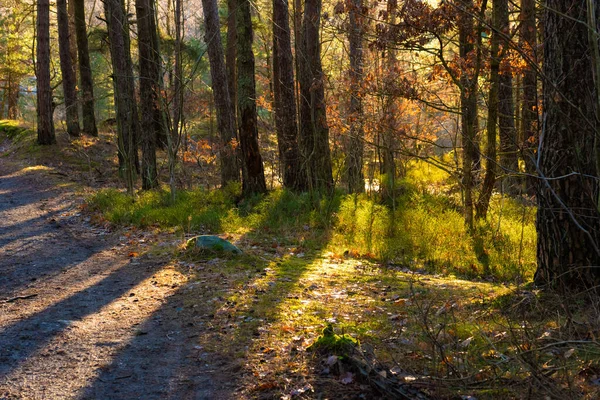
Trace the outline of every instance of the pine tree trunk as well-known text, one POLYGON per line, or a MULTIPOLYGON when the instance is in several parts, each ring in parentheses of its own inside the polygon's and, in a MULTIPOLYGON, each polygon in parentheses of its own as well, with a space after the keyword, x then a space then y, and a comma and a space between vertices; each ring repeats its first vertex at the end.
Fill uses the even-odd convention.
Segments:
POLYGON ((71 55, 71 39, 69 25, 69 16, 67 10, 66 0, 57 0, 57 12, 59 43, 59 51, 61 72, 65 106, 67 131, 70 136, 75 137, 80 136, 79 118, 78 114, 76 90, 75 70, 71 55))
POLYGON ((298 191, 303 191, 307 189, 306 176, 301 168, 300 152, 298 142, 298 133, 294 76, 293 70, 294 66, 291 47, 291 35, 289 21, 289 8, 287 0, 273 0, 273 86, 275 110, 275 115, 280 161, 282 171, 284 187, 298 191))
POLYGON ((87 35, 86 28, 84 0, 72 0, 74 9, 75 19, 75 27, 77 43, 79 69, 80 89, 81 90, 80 97, 82 105, 83 132, 89 135, 98 136, 94 108, 94 98, 92 73, 89 54, 87 35))
MULTIPOLYGON (((528 175, 536 175, 537 173, 535 166, 535 152, 538 146, 539 129, 537 99, 537 76, 534 68, 538 61, 536 53, 537 41, 537 32, 535 14, 535 0, 522 0, 521 7, 521 13, 520 46, 521 50, 526 56, 526 66, 523 71, 522 80, 523 95, 521 117, 522 119, 520 136, 522 140, 522 155, 525 165, 525 170, 528 175)), ((529 177, 525 179, 526 192, 531 194, 535 193, 537 183, 535 178, 529 177)))
POLYGON ((159 133, 156 129, 162 127, 161 118, 160 95, 161 87, 159 78, 160 74, 160 65, 158 49, 156 46, 157 34, 155 19, 154 0, 136 0, 136 12, 138 32, 139 65, 140 75, 140 100, 141 124, 140 141, 142 153, 141 167, 142 189, 148 190, 158 186, 156 158, 156 143, 159 133))
POLYGON ((481 219, 486 219, 492 193, 496 182, 497 162, 497 153, 496 149, 499 114, 499 97, 500 75, 500 66, 502 57, 500 48, 502 32, 501 25, 501 21, 503 14, 503 6, 506 0, 493 0, 492 20, 493 28, 490 49, 490 83, 488 103, 487 137, 486 150, 486 171, 481 190, 480 196, 476 205, 476 218, 481 219))
MULTIPOLYGON (((71 64, 73 67, 74 82, 78 82, 77 64, 78 66, 77 48, 77 44, 75 22, 75 9, 73 0, 67 0, 67 8, 69 31, 69 51, 71 60, 71 64)), ((79 109, 79 104, 77 106, 79 109)))
POLYGON ((20 92, 20 87, 18 79, 14 79, 10 74, 9 76, 6 89, 7 103, 7 115, 8 119, 18 119, 19 115, 19 109, 18 104, 20 92))
POLYGON ((236 138, 234 106, 230 96, 230 90, 224 56, 224 52, 221 40, 217 0, 202 0, 206 30, 205 39, 209 58, 214 102, 216 107, 217 127, 221 140, 219 153, 221 166, 221 184, 224 188, 229 182, 239 182, 240 178, 239 166, 237 162, 235 142, 236 138))
POLYGON ((226 65, 228 89, 231 101, 233 105, 234 123, 235 130, 237 133, 237 118, 235 117, 237 112, 237 94, 236 63, 237 34, 236 29, 236 16, 237 0, 227 0, 228 17, 227 20, 227 32, 226 55, 226 65))
MULTIPOLYGON (((586 0, 547 0, 544 24, 544 86, 543 125, 540 139, 537 228, 538 236, 538 268, 535 275, 535 283, 542 285, 551 284, 559 287, 586 288, 598 284, 600 280, 600 214, 598 210, 599 188, 596 163, 598 159, 597 134, 600 124, 598 120, 598 94, 594 85, 593 65, 588 38, 586 0)), ((598 21, 599 0, 591 0, 597 11, 591 20, 598 21)), ((599 46, 595 37, 593 46, 599 46)))
POLYGON ((129 189, 132 194, 136 170, 139 170, 139 163, 137 154, 138 120, 137 108, 134 93, 134 86, 131 57, 130 55, 129 24, 126 18, 122 0, 106 0, 104 3, 106 20, 108 25, 109 40, 113 70, 113 81, 119 150, 119 165, 121 174, 126 180, 129 189))
MULTIPOLYGON (((498 29, 501 34, 502 52, 500 62, 498 96, 498 121, 500 144, 500 164, 505 175, 503 182, 503 191, 511 195, 518 195, 518 186, 515 174, 519 173, 518 156, 518 144, 517 131, 515 125, 515 108, 513 98, 513 79, 510 67, 510 60, 506 58, 506 53, 510 46, 509 40, 510 36, 509 9, 507 0, 500 0, 498 6, 498 29)), ((496 0, 495 0, 494 7, 496 7, 496 0)))
MULTIPOLYGON (((462 181, 464 193, 464 214, 467 227, 473 229, 473 193, 475 177, 474 173, 477 169, 479 157, 479 146, 477 138, 478 131, 477 100, 477 88, 478 70, 476 69, 461 71, 460 82, 461 124, 461 133, 463 160, 463 177, 462 181)), ((460 57, 464 59, 472 58, 476 43, 473 16, 473 0, 460 0, 461 6, 464 10, 459 16, 459 49, 460 57)))
POLYGON ((365 185, 363 171, 364 136, 363 119, 362 93, 361 92, 363 69, 363 54, 362 9, 363 7, 362 0, 353 0, 348 4, 349 10, 349 47, 350 69, 349 73, 350 83, 350 99, 349 110, 350 128, 348 146, 346 159, 348 192, 351 193, 359 193, 364 192, 365 185))
MULTIPOLYGON (((392 96, 394 81, 388 78, 384 85, 384 90, 387 94, 386 95, 382 112, 384 119, 384 128, 381 134, 382 147, 379 150, 381 159, 380 172, 382 178, 380 191, 381 195, 381 200, 395 209, 395 191, 397 170, 396 169, 395 151, 396 147, 395 122, 399 115, 395 96, 392 96)), ((392 44, 387 51, 385 64, 389 75, 394 74, 397 69, 397 55, 394 47, 392 44)), ((395 26, 397 19, 397 0, 389 0, 387 4, 387 11, 388 23, 395 26)))
POLYGON ((304 13, 303 17, 299 61, 300 74, 299 78, 300 86, 300 132, 299 141, 303 159, 303 165, 308 176, 309 189, 320 191, 333 189, 333 182, 328 128, 324 93, 325 77, 322 70, 321 59, 320 23, 322 4, 321 0, 306 0, 304 6, 304 13))
POLYGON ((253 32, 249 0, 240 0, 238 4, 236 24, 237 36, 237 86, 239 122, 239 136, 243 159, 243 193, 246 195, 258 193, 263 193, 267 191, 262 159, 259 149, 258 136, 255 81, 255 61, 252 48, 253 38, 253 32))
POLYGON ((37 35, 36 58, 37 102, 37 143, 41 145, 49 145, 56 142, 53 120, 53 107, 52 92, 50 78, 50 35, 49 12, 50 7, 49 0, 37 0, 37 35))

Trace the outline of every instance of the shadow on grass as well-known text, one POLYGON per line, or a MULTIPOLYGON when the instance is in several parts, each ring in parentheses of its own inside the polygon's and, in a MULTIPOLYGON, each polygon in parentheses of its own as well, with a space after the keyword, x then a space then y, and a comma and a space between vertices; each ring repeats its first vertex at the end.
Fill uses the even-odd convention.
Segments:
POLYGON ((314 227, 319 233, 301 228, 302 237, 291 237, 285 219, 294 219, 294 228, 311 221, 298 220, 300 210, 294 207, 311 207, 305 203, 292 205, 293 195, 284 194, 272 199, 255 199, 257 203, 247 208, 246 213, 260 212, 253 220, 250 229, 238 240, 246 255, 223 260, 223 256, 202 254, 201 260, 192 254, 181 256, 188 263, 201 264, 202 270, 196 273, 196 280, 170 297, 166 303, 141 325, 144 335, 134 337, 128 344, 84 391, 81 398, 123 398, 142 397, 146 399, 177 398, 212 399, 237 397, 231 393, 236 388, 248 351, 252 351, 252 343, 270 324, 280 318, 279 309, 308 267, 320 254, 321 249, 327 245, 327 232, 320 226, 314 227), (286 252, 272 248, 273 241, 281 243, 286 252), (157 321, 165 320, 166 327, 156 328, 157 321), (170 332, 167 339, 157 336, 166 330, 170 332), (170 360, 179 359, 175 370, 170 360), (308 242, 314 247, 305 248, 308 242), (190 342, 198 343, 192 347, 190 342))

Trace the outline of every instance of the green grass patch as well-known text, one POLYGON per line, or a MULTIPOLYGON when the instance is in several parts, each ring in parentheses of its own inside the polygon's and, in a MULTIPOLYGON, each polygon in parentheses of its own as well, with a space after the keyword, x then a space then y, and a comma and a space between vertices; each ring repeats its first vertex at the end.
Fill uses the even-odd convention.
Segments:
POLYGON ((20 122, 15 120, 0 120, 0 134, 5 136, 14 142, 18 142, 28 136, 32 136, 36 133, 26 127, 20 122))
POLYGON ((510 198, 495 195, 492 200, 488 219, 479 223, 473 232, 467 231, 460 211, 453 202, 443 195, 411 190, 398 197, 395 210, 366 195, 347 195, 337 192, 333 198, 315 199, 308 194, 297 194, 284 190, 276 190, 264 196, 257 196, 236 204, 238 188, 209 191, 202 189, 178 192, 175 202, 171 202, 169 191, 163 190, 142 192, 134 200, 123 192, 112 189, 100 191, 89 199, 89 205, 107 220, 117 225, 154 226, 165 228, 176 228, 188 233, 218 233, 237 234, 282 245, 300 245, 309 250, 328 249, 341 256, 365 257, 405 268, 417 269, 422 268, 434 273, 453 274, 468 277, 493 277, 498 280, 524 282, 530 280, 536 267, 535 259, 536 239, 534 221, 535 209, 510 198))

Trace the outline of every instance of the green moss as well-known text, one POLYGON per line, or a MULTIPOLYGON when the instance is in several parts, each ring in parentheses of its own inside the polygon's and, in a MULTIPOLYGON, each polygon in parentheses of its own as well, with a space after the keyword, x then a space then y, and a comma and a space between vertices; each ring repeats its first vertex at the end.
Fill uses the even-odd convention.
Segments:
POLYGON ((11 120, 0 120, 0 135, 4 135, 8 138, 16 142, 21 141, 24 137, 34 135, 35 133, 29 129, 23 126, 19 121, 11 120))
POLYGON ((346 355, 351 349, 359 345, 359 341, 347 334, 338 335, 334 331, 332 324, 329 322, 323 330, 322 334, 317 338, 315 342, 308 347, 307 350, 312 351, 319 351, 330 352, 342 356, 346 355))

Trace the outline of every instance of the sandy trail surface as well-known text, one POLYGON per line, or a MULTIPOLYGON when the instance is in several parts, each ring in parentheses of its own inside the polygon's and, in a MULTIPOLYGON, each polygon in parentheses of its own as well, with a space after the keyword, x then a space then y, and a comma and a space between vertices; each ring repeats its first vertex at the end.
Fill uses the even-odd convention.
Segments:
POLYGON ((193 339, 199 335, 197 327, 178 314, 184 304, 180 290, 186 286, 186 277, 164 259, 148 257, 131 257, 122 237, 90 225, 79 212, 80 200, 49 171, 19 168, 0 159, 0 399, 225 399, 231 397, 220 383, 219 362, 197 348, 193 339))

